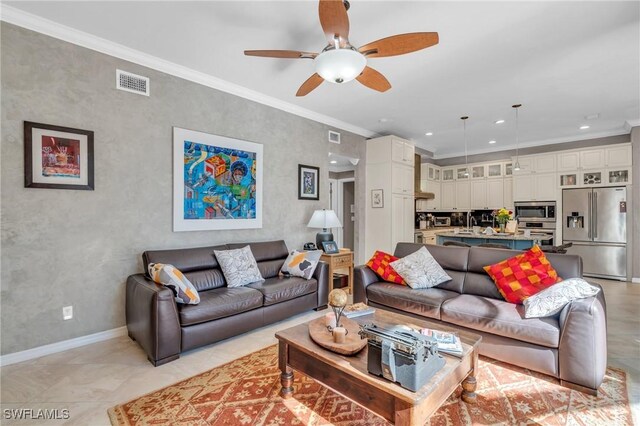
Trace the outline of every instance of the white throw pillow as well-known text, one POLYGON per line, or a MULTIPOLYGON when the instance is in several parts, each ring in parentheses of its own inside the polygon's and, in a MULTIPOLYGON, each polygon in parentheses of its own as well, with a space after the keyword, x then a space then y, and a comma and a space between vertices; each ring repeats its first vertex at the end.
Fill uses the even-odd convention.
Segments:
POLYGON ((525 310, 525 318, 537 318, 551 316, 556 314, 562 310, 566 305, 574 300, 594 296, 601 290, 591 285, 581 278, 570 278, 555 284, 532 296, 525 299, 523 303, 525 310))
POLYGON ((390 263, 389 265, 404 279, 408 286, 414 289, 426 288, 430 288, 452 279, 437 262, 424 246, 417 251, 405 257, 390 263))
POLYGON ((222 251, 214 250, 215 255, 227 283, 227 287, 238 287, 257 282, 264 281, 264 279, 261 275, 256 261, 249 246, 248 245, 242 248, 222 251))
POLYGON ((281 269, 281 273, 304 278, 308 280, 311 279, 323 253, 321 250, 307 251, 302 252, 295 250, 293 250, 285 261, 281 269))
POLYGON ((197 304, 200 302, 200 298, 196 288, 181 272, 171 264, 151 263, 148 266, 148 272, 153 281, 157 283, 165 286, 172 290, 177 303, 186 304, 197 304))

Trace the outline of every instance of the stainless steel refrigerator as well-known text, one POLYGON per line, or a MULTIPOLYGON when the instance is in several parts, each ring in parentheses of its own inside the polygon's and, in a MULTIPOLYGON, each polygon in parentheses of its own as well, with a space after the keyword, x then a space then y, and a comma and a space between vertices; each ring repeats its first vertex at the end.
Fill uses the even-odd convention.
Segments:
POLYGON ((564 189, 562 199, 563 243, 573 243, 572 247, 568 249, 568 253, 580 255, 583 259, 584 275, 613 279, 627 280, 627 187, 608 187, 602 188, 564 189))

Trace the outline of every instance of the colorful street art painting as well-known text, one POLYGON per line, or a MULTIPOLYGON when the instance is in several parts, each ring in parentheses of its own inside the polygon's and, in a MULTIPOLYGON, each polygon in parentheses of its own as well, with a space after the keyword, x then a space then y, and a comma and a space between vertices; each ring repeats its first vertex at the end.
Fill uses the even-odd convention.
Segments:
POLYGON ((44 134, 41 141, 42 151, 42 160, 41 164, 42 176, 54 176, 76 178, 80 178, 80 141, 72 139, 58 138, 44 134))
POLYGON ((262 145, 250 142, 197 132, 174 128, 174 230, 237 229, 261 227, 261 181, 262 145))

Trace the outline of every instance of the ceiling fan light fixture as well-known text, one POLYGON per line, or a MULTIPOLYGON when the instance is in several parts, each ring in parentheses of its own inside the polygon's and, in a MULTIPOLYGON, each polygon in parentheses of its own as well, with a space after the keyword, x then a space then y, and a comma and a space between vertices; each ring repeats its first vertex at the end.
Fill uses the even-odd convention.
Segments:
POLYGON ((345 83, 353 80, 361 74, 367 63, 366 57, 353 48, 344 48, 342 49, 330 49, 323 52, 314 59, 316 73, 320 75, 324 80, 335 83, 345 83))

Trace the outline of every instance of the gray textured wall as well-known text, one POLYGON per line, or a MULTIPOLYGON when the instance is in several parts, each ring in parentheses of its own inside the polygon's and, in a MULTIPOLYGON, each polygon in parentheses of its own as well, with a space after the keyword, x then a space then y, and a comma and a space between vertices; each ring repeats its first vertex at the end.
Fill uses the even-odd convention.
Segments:
MULTIPOLYGON (((140 254, 146 249, 199 246, 219 243, 282 239, 293 249, 314 238, 315 231, 305 227, 313 210, 328 205, 327 183, 328 126, 30 31, 2 22, 1 27, 2 138, 1 153, 1 223, 2 262, 1 283, 2 355, 118 327, 124 325, 124 284, 129 274, 141 271, 140 254), (256 230, 190 232, 172 233, 172 125, 257 142, 264 144, 264 227, 256 230), (23 188, 23 120, 91 130, 95 131, 95 192, 23 188), (297 199, 297 167, 299 163, 321 166, 321 201, 301 201, 297 199), (151 77, 151 97, 146 97, 115 90, 115 68, 151 77), (63 322, 61 308, 67 305, 74 305, 74 319, 63 322)), ((342 131, 342 145, 336 150, 347 156, 364 158, 365 138, 342 131)), ((364 187, 364 173, 358 173, 358 186, 364 187)))

